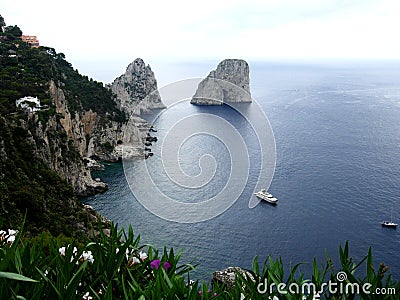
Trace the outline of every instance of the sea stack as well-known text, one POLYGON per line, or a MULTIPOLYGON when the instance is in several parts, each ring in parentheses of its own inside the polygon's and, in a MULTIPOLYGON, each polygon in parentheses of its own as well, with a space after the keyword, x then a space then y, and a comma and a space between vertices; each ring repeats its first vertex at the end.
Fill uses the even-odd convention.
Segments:
POLYGON ((249 67, 246 61, 239 59, 226 59, 219 63, 216 70, 212 70, 206 78, 200 82, 194 96, 192 97, 191 102, 192 104, 201 105, 220 105, 231 102, 252 102, 249 85, 249 67))
POLYGON ((137 58, 127 66, 126 72, 114 80, 110 87, 112 91, 117 97, 116 101, 119 108, 130 115, 134 113, 138 115, 150 112, 151 109, 161 109, 166 107, 162 102, 158 91, 157 84, 154 74, 149 65, 146 65, 141 58, 137 58))

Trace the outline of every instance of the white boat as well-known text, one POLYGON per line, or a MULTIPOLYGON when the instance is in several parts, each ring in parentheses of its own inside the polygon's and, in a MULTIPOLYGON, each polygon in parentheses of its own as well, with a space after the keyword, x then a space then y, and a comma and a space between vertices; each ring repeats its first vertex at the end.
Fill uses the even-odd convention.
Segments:
POLYGON ((266 191, 268 190, 263 189, 258 192, 254 193, 254 195, 263 200, 271 204, 272 204, 276 205, 278 200, 277 198, 276 198, 271 194, 266 191))
POLYGON ((397 226, 398 224, 391 221, 385 221, 381 223, 383 227, 396 228, 397 228, 397 226))
POLYGON ((398 224, 393 222, 392 219, 392 214, 391 212, 391 217, 390 221, 384 221, 380 224, 384 227, 387 227, 396 229, 398 224))

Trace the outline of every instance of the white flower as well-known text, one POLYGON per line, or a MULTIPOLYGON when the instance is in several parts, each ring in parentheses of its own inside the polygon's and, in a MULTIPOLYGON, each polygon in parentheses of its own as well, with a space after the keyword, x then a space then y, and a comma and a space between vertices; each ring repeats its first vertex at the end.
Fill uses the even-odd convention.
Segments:
POLYGON ((116 254, 120 253, 119 252, 119 248, 116 248, 116 254))
MULTIPOLYGON (((58 250, 61 256, 66 256, 66 252, 68 248, 69 250, 70 245, 67 245, 67 247, 63 246, 64 247, 59 248, 59 250, 58 250)), ((78 249, 74 246, 72 250, 72 254, 70 258, 70 262, 72 263, 76 256, 78 251, 78 249)), ((78 264, 78 262, 75 263, 78 264)))
MULTIPOLYGON (((71 245, 66 246, 68 247, 62 246, 64 247, 59 248, 59 253, 63 256, 67 255, 66 254, 66 251, 69 247, 71 245)), ((76 255, 78 250, 76 249, 78 248, 74 247, 72 252, 74 256, 75 255, 76 255)))
POLYGON ((93 299, 89 294, 89 292, 88 292, 85 294, 84 295, 82 299, 86 300, 90 300, 93 299))
POLYGON ((129 260, 129 257, 130 253, 129 248, 127 248, 125 253, 126 255, 126 259, 129 260))
POLYGON ((139 256, 142 261, 148 258, 148 255, 144 252, 141 251, 139 254, 139 256))
POLYGON ((132 264, 139 264, 140 262, 140 261, 137 257, 133 257, 132 260, 132 264))
POLYGON ((94 261, 94 259, 91 251, 84 251, 81 256, 80 258, 82 258, 85 262, 86 260, 89 261, 91 263, 95 262, 94 261))
POLYGON ((65 256, 66 247, 65 246, 60 248, 58 249, 60 250, 58 250, 61 255, 64 256, 65 256))
POLYGON ((14 235, 10 235, 7 239, 7 243, 13 243, 15 240, 15 236, 14 235))
POLYGON ((11 235, 16 235, 18 232, 18 230, 16 230, 8 229, 8 233, 11 237, 11 235))
POLYGON ((44 276, 47 276, 49 273, 49 271, 47 270, 44 271, 44 276))
POLYGON ((190 281, 185 283, 185 286, 190 286, 191 289, 191 286, 196 282, 192 280, 190 280, 190 281))
POLYGON ((18 230, 16 230, 8 229, 7 231, 1 230, 0 231, 0 241, 2 241, 6 240, 7 243, 11 243, 12 244, 15 240, 17 233, 18 235, 18 230), (8 230, 8 235, 7 233, 8 230))

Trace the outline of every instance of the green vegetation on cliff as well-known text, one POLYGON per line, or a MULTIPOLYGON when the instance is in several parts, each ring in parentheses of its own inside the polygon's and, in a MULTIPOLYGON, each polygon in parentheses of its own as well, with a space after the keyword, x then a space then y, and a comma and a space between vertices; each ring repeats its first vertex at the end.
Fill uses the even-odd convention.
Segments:
POLYGON ((115 120, 120 121, 125 119, 124 113, 117 109, 112 92, 104 87, 102 83, 92 80, 73 69, 71 64, 65 60, 65 55, 62 53, 57 53, 55 49, 47 47, 32 48, 26 43, 21 41, 16 35, 21 34, 20 29, 16 26, 7 26, 4 33, 0 33, 0 114, 6 115, 16 111, 15 100, 25 96, 33 96, 38 97, 41 101, 42 105, 51 105, 49 93, 49 84, 50 80, 54 81, 57 85, 61 87, 66 95, 70 112, 90 110, 97 112, 101 116, 115 120))
POLYGON ((4 228, 15 228, 21 223, 25 214, 27 219, 26 230, 32 235, 38 234, 44 229, 48 230, 54 235, 64 234, 68 236, 75 236, 85 234, 76 227, 81 221, 85 228, 90 227, 90 215, 83 210, 70 185, 55 172, 34 156, 34 150, 27 131, 19 126, 9 125, 4 118, 0 118, 0 226, 4 228))
POLYGON ((70 183, 68 183, 54 170, 63 169, 65 173, 72 172, 79 173, 82 169, 82 158, 73 140, 68 137, 60 121, 61 116, 56 113, 56 108, 49 89, 51 81, 64 93, 67 106, 72 116, 91 110, 96 113, 98 124, 104 124, 109 121, 124 122, 125 114, 117 109, 112 92, 99 83, 80 74, 66 60, 64 54, 56 52, 53 48, 45 47, 33 48, 21 40, 22 32, 18 26, 6 26, 0 15, 0 189, 0 227, 11 228, 20 224, 26 212, 26 232, 36 234, 47 228, 53 235, 63 234, 70 236, 81 235, 90 228, 93 216, 84 210, 74 193, 70 183), (39 97, 43 109, 33 114, 28 114, 16 107, 16 100, 26 96, 39 97))

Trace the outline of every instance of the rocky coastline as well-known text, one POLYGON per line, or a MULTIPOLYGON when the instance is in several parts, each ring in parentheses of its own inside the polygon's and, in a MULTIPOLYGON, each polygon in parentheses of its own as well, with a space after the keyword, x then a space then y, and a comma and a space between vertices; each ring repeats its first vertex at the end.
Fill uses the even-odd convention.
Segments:
MULTIPOLYGON (((57 163, 61 154, 50 149, 49 142, 45 143, 45 147, 41 149, 42 153, 41 158, 71 184, 78 196, 85 197, 106 191, 108 187, 106 183, 91 178, 91 169, 100 168, 99 162, 115 162, 122 159, 146 157, 145 145, 151 126, 140 115, 150 112, 154 109, 160 109, 165 107, 162 102, 157 89, 157 82, 150 67, 144 63, 142 59, 138 58, 128 65, 125 73, 116 79, 108 87, 115 96, 114 100, 118 108, 130 118, 125 122, 109 121, 105 123, 100 122, 98 114, 90 110, 71 114, 63 89, 51 81, 49 85, 50 96, 55 105, 57 117, 61 126, 58 130, 63 130, 73 143, 83 160, 77 160, 68 166, 62 165, 57 163), (55 155, 45 155, 51 152, 55 155)), ((57 126, 54 118, 49 120, 44 129, 39 124, 35 134, 44 141, 50 140, 46 135, 47 128, 57 126)))
MULTIPOLYGON (((115 96, 114 100, 119 110, 125 113, 130 118, 125 122, 110 121, 100 124, 98 115, 91 110, 72 115, 69 110, 63 90, 54 83, 50 81, 50 94, 56 107, 56 112, 60 118, 60 122, 69 139, 73 140, 75 146, 86 163, 78 163, 72 170, 66 170, 53 162, 48 162, 59 173, 70 182, 79 196, 87 196, 103 192, 108 189, 106 183, 91 179, 90 170, 99 167, 98 162, 115 162, 122 159, 139 158, 148 158, 152 156, 150 147, 154 139, 150 135, 150 131, 155 131, 141 116, 154 110, 165 108, 158 91, 157 81, 151 67, 145 64, 142 59, 138 58, 127 66, 126 71, 112 82, 106 86, 115 96)), ((220 105, 226 103, 251 102, 249 68, 247 62, 241 59, 225 59, 218 64, 216 70, 212 70, 209 74, 199 85, 191 101, 192 104, 201 105, 220 105)))

